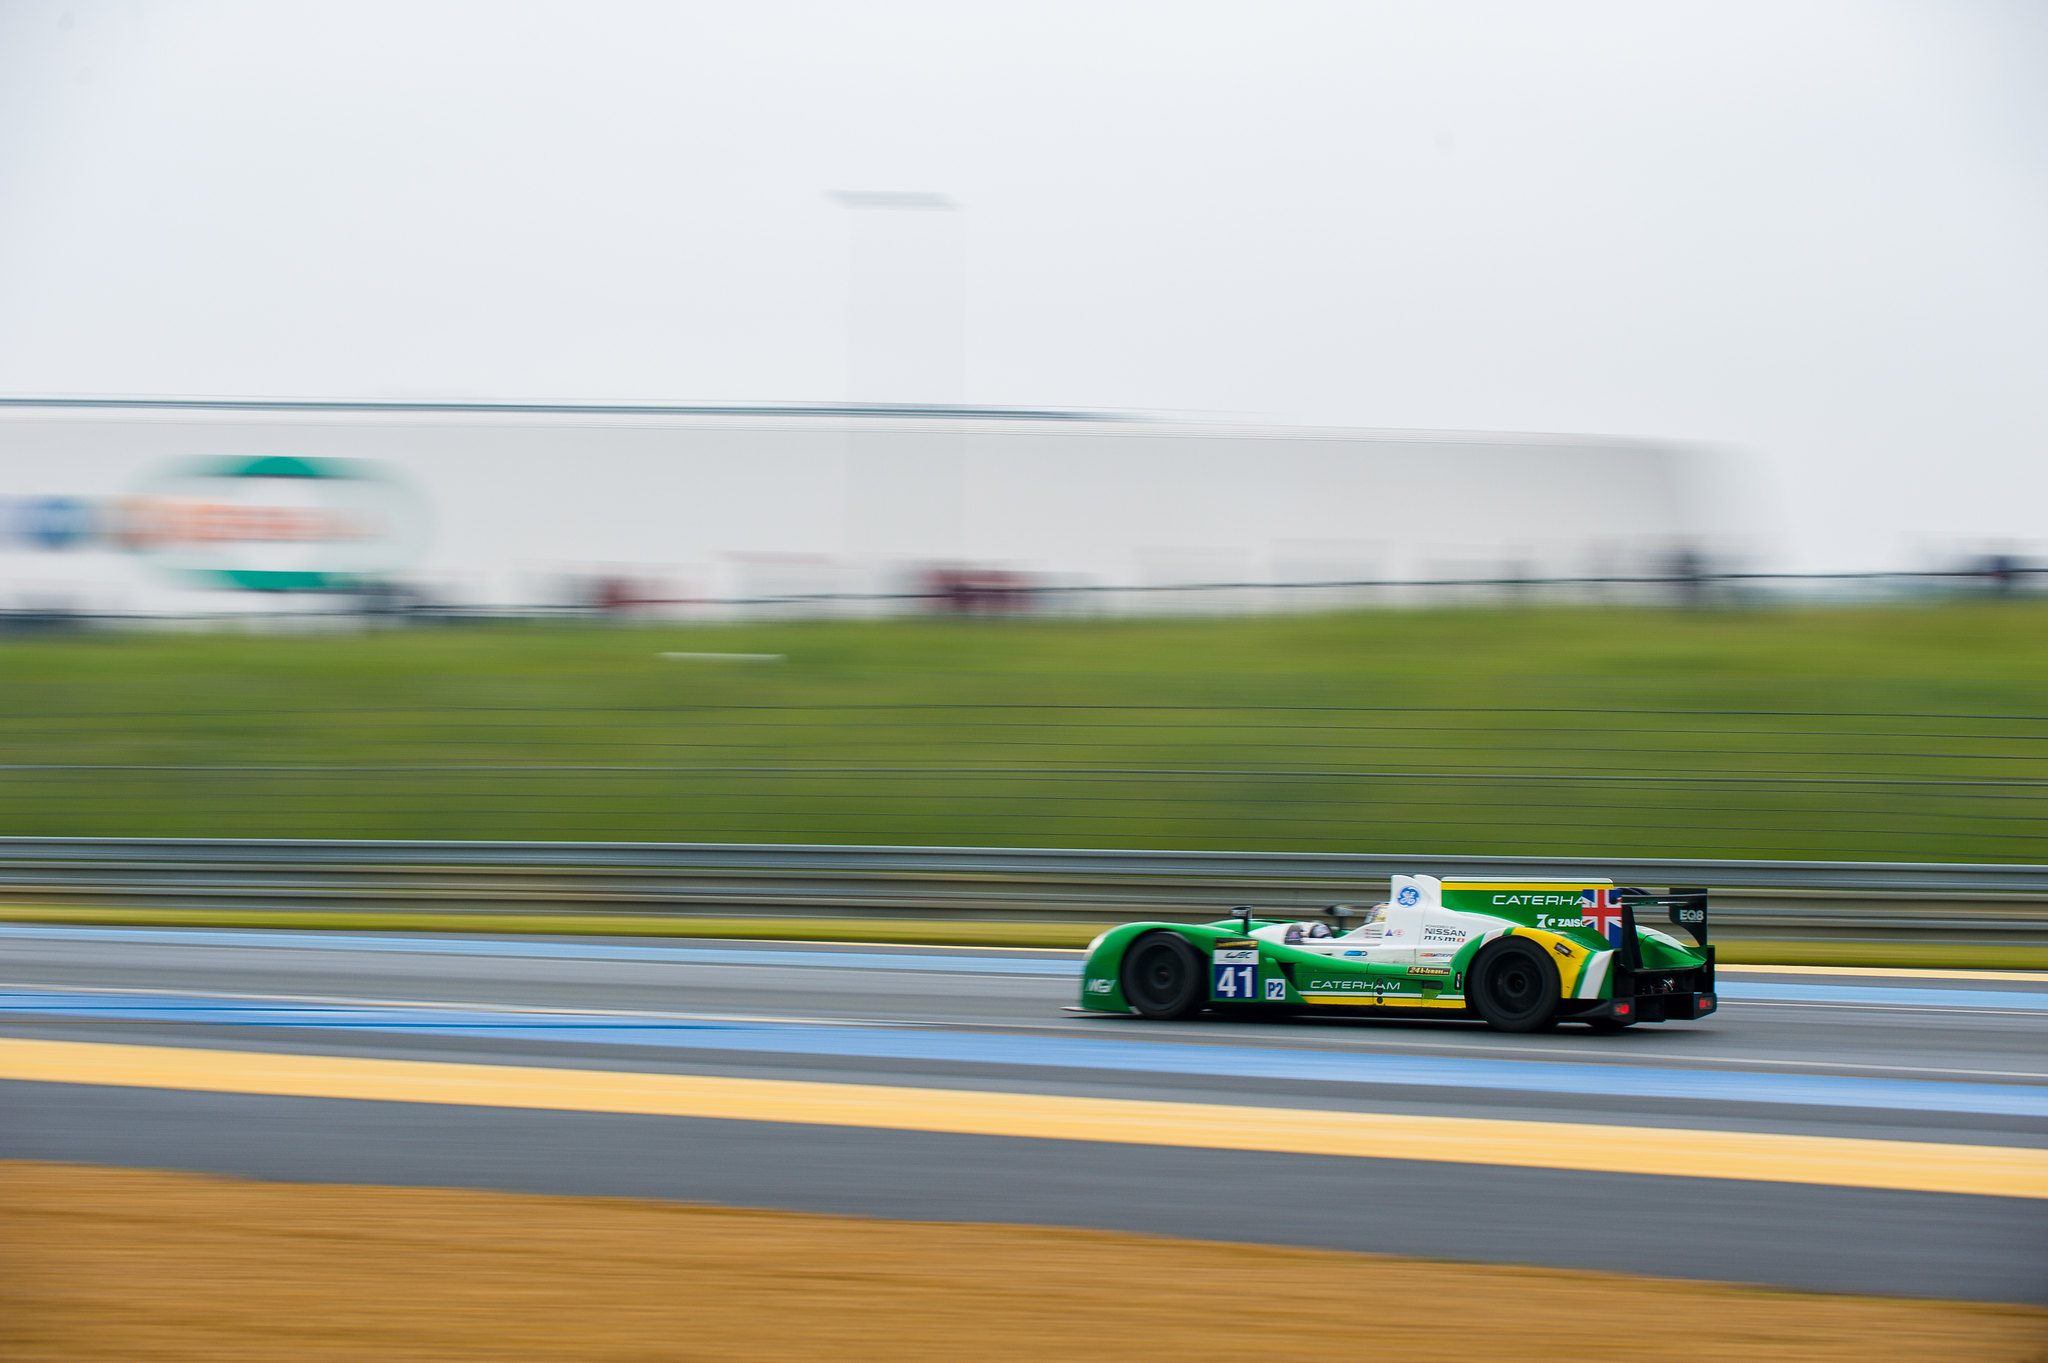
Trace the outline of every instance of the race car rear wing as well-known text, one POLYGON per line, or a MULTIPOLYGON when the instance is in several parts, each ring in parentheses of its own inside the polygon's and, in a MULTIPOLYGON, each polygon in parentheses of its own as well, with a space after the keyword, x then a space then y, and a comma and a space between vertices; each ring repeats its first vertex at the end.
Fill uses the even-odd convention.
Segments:
POLYGON ((1708 938, 1708 890, 1702 887, 1674 887, 1662 896, 1629 889, 1614 894, 1623 912, 1621 942, 1615 954, 1610 1017, 1631 1016, 1641 1020, 1696 1019, 1716 1010, 1715 981, 1716 953, 1708 938), (1665 908, 1671 923, 1693 934, 1705 962, 1692 970, 1644 970, 1641 947, 1636 931, 1637 908, 1665 908))
POLYGON ((1703 948, 1709 944, 1708 890, 1704 887, 1674 887, 1662 896, 1636 891, 1622 891, 1615 896, 1622 904, 1624 930, 1622 936, 1625 950, 1632 955, 1637 951, 1634 910, 1638 908, 1667 908, 1670 922, 1689 931, 1703 948))

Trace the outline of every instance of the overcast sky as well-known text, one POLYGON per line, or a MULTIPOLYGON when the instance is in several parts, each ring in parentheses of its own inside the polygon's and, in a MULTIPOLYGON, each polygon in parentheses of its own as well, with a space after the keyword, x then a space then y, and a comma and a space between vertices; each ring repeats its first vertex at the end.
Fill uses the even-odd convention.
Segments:
MULTIPOLYGON (((327 4, 0 0, 0 393, 815 401, 878 396, 1369 426, 1598 432, 1675 438, 1740 452, 1776 525, 1780 561, 1809 567, 1893 564, 1963 542, 2048 541, 2048 6, 2027 0, 1647 3, 1636 0, 1296 4, 1089 0, 511 4, 506 0, 327 4), (850 314, 894 279, 932 306, 895 317, 947 353, 926 369, 849 364, 850 314), (947 195, 955 210, 849 210, 831 190, 912 190, 947 195)), ((906 344, 885 316, 853 328, 876 346, 906 344)))

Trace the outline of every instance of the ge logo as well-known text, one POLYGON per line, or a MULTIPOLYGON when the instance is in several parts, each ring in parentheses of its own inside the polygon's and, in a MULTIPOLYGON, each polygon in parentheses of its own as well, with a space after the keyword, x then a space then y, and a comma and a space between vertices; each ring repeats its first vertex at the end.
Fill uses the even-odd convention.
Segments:
POLYGON ((1412 906, 1419 902, 1420 895, 1418 889, 1413 886, 1406 886, 1401 889, 1397 896, 1398 903, 1403 906, 1412 906))

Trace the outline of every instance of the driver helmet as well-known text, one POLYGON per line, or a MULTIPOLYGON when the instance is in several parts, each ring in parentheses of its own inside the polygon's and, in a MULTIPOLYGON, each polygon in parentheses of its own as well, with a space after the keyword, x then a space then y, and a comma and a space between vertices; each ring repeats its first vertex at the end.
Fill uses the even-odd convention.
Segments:
POLYGON ((1385 918, 1391 904, 1384 901, 1374 905, 1366 911, 1359 926, 1350 930, 1346 936, 1366 934, 1377 936, 1383 930, 1385 918))

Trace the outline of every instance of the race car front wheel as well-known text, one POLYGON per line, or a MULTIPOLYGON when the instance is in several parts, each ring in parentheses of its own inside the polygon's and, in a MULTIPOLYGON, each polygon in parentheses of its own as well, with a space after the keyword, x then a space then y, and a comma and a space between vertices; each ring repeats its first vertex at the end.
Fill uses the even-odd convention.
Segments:
POLYGON ((1542 1029, 1554 1022, 1561 992, 1558 973, 1541 947, 1525 939, 1508 937, 1489 946, 1478 956, 1469 974, 1468 996, 1473 1006, 1494 1029, 1510 1032, 1529 1032, 1542 1029))
POLYGON ((1161 930, 1147 933, 1138 938, 1124 956, 1121 973, 1124 996, 1134 1012, 1146 1018, 1177 1019, 1191 1016, 1201 1010, 1207 993, 1203 960, 1192 945, 1176 933, 1161 930))

